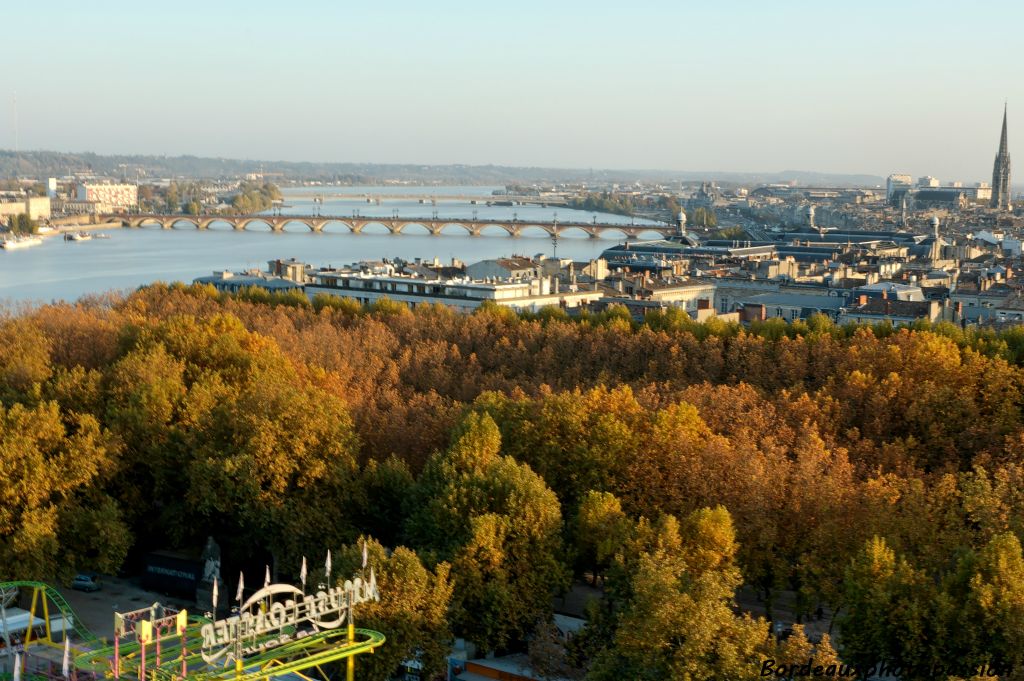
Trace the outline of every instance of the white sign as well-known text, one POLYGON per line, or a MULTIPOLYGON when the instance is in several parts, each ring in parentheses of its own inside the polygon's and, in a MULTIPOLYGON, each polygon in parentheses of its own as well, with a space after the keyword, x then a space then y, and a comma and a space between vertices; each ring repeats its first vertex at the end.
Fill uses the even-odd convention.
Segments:
MULTIPOLYGON (((313 632, 340 628, 345 623, 350 605, 380 600, 373 570, 367 582, 359 578, 345 582, 343 586, 307 595, 292 585, 276 584, 266 586, 255 593, 239 608, 239 614, 214 622, 204 624, 201 629, 203 659, 209 664, 230 652, 236 643, 247 645, 241 649, 242 658, 304 636, 311 632, 298 630, 303 624, 313 632), (297 633, 291 634, 282 630, 287 627, 294 627, 297 633), (262 640, 256 637, 274 635, 262 640)), ((228 658, 235 657, 232 651, 228 658)))

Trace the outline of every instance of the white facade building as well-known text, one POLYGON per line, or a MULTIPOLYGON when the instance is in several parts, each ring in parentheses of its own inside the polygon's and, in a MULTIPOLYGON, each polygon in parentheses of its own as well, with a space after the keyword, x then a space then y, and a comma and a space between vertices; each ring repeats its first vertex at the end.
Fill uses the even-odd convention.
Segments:
POLYGON ((109 206, 114 210, 127 210, 138 206, 138 185, 129 184, 83 183, 78 185, 76 199, 80 201, 89 201, 109 206))

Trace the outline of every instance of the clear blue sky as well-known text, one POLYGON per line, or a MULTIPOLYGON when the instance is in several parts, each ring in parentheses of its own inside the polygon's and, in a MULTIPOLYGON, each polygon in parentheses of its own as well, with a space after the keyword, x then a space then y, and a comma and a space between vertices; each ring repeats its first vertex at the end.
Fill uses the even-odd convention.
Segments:
POLYGON ((883 174, 898 170, 968 181, 990 178, 1004 99, 1009 99, 1011 150, 1024 170, 1024 3, 998 0, 987 3, 871 1, 848 3, 778 1, 577 2, 560 0, 504 2, 301 0, 276 3, 185 0, 171 3, 58 1, 9 3, 2 11, 0 90, 4 99, 0 147, 14 147, 12 96, 17 92, 21 147, 107 153, 155 153, 293 160, 495 164, 575 167, 758 171, 792 169, 883 174))

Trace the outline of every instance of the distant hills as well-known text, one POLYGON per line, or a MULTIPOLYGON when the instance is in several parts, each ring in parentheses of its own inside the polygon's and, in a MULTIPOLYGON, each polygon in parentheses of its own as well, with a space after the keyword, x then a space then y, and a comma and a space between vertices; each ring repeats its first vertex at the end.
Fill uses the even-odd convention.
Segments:
POLYGON ((129 179, 179 177, 202 178, 230 178, 252 173, 280 174, 286 180, 310 179, 356 184, 376 184, 389 181, 419 184, 503 185, 512 183, 601 182, 631 183, 638 181, 668 183, 713 180, 723 184, 796 183, 801 185, 874 187, 884 184, 884 178, 872 175, 836 174, 791 170, 769 173, 702 171, 572 169, 486 165, 443 165, 297 162, 231 159, 193 156, 102 155, 89 152, 21 151, 20 158, 11 150, 0 150, 0 177, 25 176, 63 176, 82 172, 129 179))

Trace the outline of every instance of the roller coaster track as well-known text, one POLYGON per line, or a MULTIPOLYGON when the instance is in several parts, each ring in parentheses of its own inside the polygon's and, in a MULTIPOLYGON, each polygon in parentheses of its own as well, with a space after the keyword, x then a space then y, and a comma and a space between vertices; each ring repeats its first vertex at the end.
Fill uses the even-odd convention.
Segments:
MULTIPOLYGON (((203 659, 201 627, 210 620, 199 616, 191 616, 184 637, 166 635, 162 637, 158 665, 155 644, 143 649, 136 640, 120 639, 119 648, 121 677, 136 679, 144 656, 147 681, 180 681, 182 664, 186 665, 188 681, 261 681, 371 652, 385 643, 384 634, 368 629, 354 629, 354 640, 349 641, 347 628, 298 633, 290 628, 248 639, 246 646, 272 646, 245 657, 240 670, 228 656, 220 662, 208 662, 203 659), (280 634, 286 634, 286 642, 278 644, 280 634)), ((72 663, 79 673, 79 679, 112 678, 115 647, 98 637, 81 623, 71 607, 58 591, 45 583, 30 581, 0 582, 0 603, 6 607, 15 602, 20 589, 32 590, 32 615, 53 621, 59 616, 64 617, 74 645, 72 663), (56 607, 56 613, 38 601, 40 596, 56 607)), ((22 675, 23 681, 53 681, 45 675, 28 673, 22 675)), ((41 644, 57 647, 51 637, 44 636, 31 639, 41 644)), ((12 674, 0 672, 0 681, 9 681, 12 674)))
MULTIPOLYGON (((76 641, 85 644, 97 644, 101 641, 93 632, 83 625, 63 596, 53 587, 45 583, 33 581, 15 581, 11 582, 0 582, 0 601, 6 600, 6 594, 14 593, 21 589, 30 589, 48 599, 57 607, 61 615, 72 623, 71 630, 75 635, 76 641)), ((55 616, 55 612, 50 614, 51 619, 55 616)), ((32 613, 38 617, 39 611, 32 613)), ((33 602, 37 598, 34 593, 33 602)))

